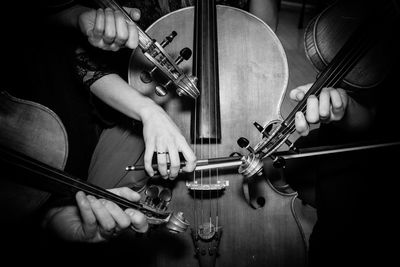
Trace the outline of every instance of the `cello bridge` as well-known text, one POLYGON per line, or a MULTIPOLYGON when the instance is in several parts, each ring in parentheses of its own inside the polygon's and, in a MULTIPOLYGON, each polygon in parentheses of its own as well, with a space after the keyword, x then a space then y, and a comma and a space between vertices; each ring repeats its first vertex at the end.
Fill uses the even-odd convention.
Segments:
POLYGON ((228 180, 218 180, 217 183, 211 184, 206 184, 198 183, 198 181, 188 182, 186 182, 186 186, 187 186, 189 190, 198 191, 216 191, 223 190, 230 185, 228 180))

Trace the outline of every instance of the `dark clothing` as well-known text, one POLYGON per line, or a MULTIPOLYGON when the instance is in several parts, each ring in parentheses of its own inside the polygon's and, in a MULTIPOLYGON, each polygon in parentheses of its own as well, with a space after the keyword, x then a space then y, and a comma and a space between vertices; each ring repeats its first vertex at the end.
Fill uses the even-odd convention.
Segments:
MULTIPOLYGON (((395 211, 399 202, 393 194, 398 185, 397 164, 396 156, 400 151, 400 146, 391 147, 319 157, 313 161, 316 170, 315 197, 318 219, 310 239, 310 266, 357 266, 376 265, 385 266, 394 260, 399 245, 395 245, 399 233, 395 217, 395 211)), ((319 130, 317 145, 334 145, 350 143, 375 143, 400 142, 400 138, 397 132, 393 130, 393 126, 399 124, 397 107, 400 94, 396 79, 400 69, 396 63, 400 57, 398 51, 389 48, 393 44, 389 44, 388 47, 392 61, 385 80, 375 88, 363 92, 349 93, 354 99, 368 107, 376 109, 376 116, 371 128, 366 132, 354 134, 347 130, 340 129, 333 123, 326 125, 322 124, 319 130)), ((398 25, 392 25, 394 29, 400 29, 398 25)))
MULTIPOLYGON (((46 24, 44 17, 49 11, 33 1, 9 1, 4 9, 11 14, 15 12, 15 17, 5 16, 0 18, 2 27, 1 57, 3 66, 1 76, 2 85, 0 89, 7 91, 15 97, 36 102, 48 107, 58 115, 66 129, 68 137, 68 156, 65 171, 79 178, 86 179, 88 165, 98 137, 98 124, 89 105, 89 95, 76 76, 73 63, 74 57, 74 49, 81 35, 78 30, 71 31, 46 24)), ((1 184, 1 192, 0 201, 3 214, 0 228, 6 233, 1 237, 5 248, 1 253, 2 260, 15 263, 42 264, 44 260, 50 258, 47 253, 52 253, 47 242, 42 242, 47 238, 40 225, 42 218, 40 207, 26 212, 25 207, 35 203, 35 195, 27 188, 8 181, 4 179, 1 184)), ((34 139, 36 133, 23 133, 30 134, 34 139)), ((49 155, 53 148, 49 147, 49 155)), ((55 250, 60 249, 55 246, 55 250)))

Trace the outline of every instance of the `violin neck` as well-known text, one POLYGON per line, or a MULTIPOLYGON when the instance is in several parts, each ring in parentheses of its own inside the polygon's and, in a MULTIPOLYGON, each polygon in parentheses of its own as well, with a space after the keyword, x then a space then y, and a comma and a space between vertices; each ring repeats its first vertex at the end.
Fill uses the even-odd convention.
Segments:
POLYGON ((133 208, 140 209, 141 205, 127 200, 102 188, 78 179, 62 171, 45 164, 23 154, 0 145, 0 162, 4 163, 8 166, 12 167, 16 167, 18 171, 11 173, 18 173, 18 181, 14 181, 51 193, 54 193, 64 195, 69 195, 81 191, 99 198, 104 198, 112 201, 123 208, 133 208))
POLYGON ((193 123, 191 124, 195 129, 192 128, 192 136, 193 140, 207 140, 207 142, 217 143, 221 140, 220 112, 218 63, 217 28, 217 13, 215 0, 205 1, 197 0, 195 8, 195 31, 194 54, 194 61, 193 74, 198 77, 198 86, 202 92, 197 99, 196 108, 196 114, 192 116, 193 123))
POLYGON ((362 20, 359 26, 341 48, 332 60, 318 76, 312 87, 307 92, 303 98, 287 117, 283 124, 286 125, 290 125, 295 120, 295 114, 299 111, 304 112, 306 108, 307 98, 311 95, 319 96, 322 89, 326 87, 336 87, 346 76, 360 60, 360 59, 364 57, 371 48, 378 43, 379 39, 375 35, 380 29, 382 27, 390 25, 390 22, 394 17, 389 5, 383 5, 383 8, 378 10, 371 10, 362 20), (377 19, 380 23, 376 23, 377 19))
MULTIPOLYGON (((135 23, 128 12, 116 1, 112 0, 93 0, 102 8, 109 8, 113 10, 114 11, 121 11, 126 20, 135 23)), ((139 43, 139 47, 143 50, 145 51, 152 45, 153 41, 140 27, 137 27, 138 33, 139 43)))

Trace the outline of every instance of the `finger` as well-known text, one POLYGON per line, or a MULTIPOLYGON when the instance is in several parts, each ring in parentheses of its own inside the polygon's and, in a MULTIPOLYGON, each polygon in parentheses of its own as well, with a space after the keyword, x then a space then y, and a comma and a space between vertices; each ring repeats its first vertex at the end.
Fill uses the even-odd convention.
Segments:
POLYGON ((153 156, 155 149, 154 139, 150 139, 146 141, 146 146, 144 158, 144 163, 146 172, 148 173, 150 177, 153 177, 154 175, 154 169, 152 168, 152 164, 153 156))
POLYGON ((306 120, 310 123, 317 123, 319 120, 319 106, 317 97, 314 95, 310 95, 307 100, 306 116, 306 120))
POLYGON ((313 83, 308 83, 310 84, 303 85, 296 88, 290 91, 289 96, 292 100, 301 101, 304 97, 304 96, 309 89, 311 88, 312 84, 313 83))
POLYGON ((116 11, 114 15, 115 15, 116 32, 116 36, 115 37, 114 42, 117 46, 117 48, 124 46, 128 39, 128 26, 126 22, 126 20, 121 11, 116 11))
POLYGON ((87 196, 87 197, 97 221, 97 222, 101 227, 102 230, 103 228, 103 234, 106 234, 111 233, 115 226, 116 225, 114 220, 111 215, 108 211, 99 200, 94 197, 90 195, 87 196))
POLYGON ((186 165, 181 169, 186 172, 193 172, 196 166, 196 157, 193 151, 188 144, 187 144, 185 140, 183 145, 181 145, 181 151, 183 155, 186 160, 186 165))
POLYGON ((109 45, 104 43, 103 39, 99 39, 92 37, 89 38, 89 43, 93 45, 95 47, 100 48, 104 50, 108 50, 109 45))
POLYGON ((328 120, 330 117, 330 111, 331 107, 330 98, 330 94, 331 88, 323 88, 321 91, 319 98, 319 115, 321 120, 324 121, 328 120))
POLYGON ((101 199, 100 201, 110 214, 111 216, 114 220, 116 225, 112 230, 113 230, 113 232, 128 228, 130 226, 131 222, 130 218, 119 206, 112 202, 104 199, 101 199))
POLYGON ((295 118, 295 122, 296 130, 301 136, 305 136, 308 135, 309 131, 309 126, 305 118, 303 113, 299 111, 299 112, 296 113, 295 118))
POLYGON ((124 7, 124 8, 128 13, 130 16, 134 21, 138 21, 140 19, 141 15, 141 11, 139 9, 135 8, 124 7))
POLYGON ((174 179, 177 177, 180 169, 180 159, 178 151, 176 146, 170 143, 168 148, 169 154, 170 163, 169 170, 169 178, 173 180, 174 179))
POLYGON ((334 121, 340 120, 343 116, 345 112, 344 105, 343 101, 341 96, 337 90, 332 90, 330 93, 331 102, 332 106, 332 115, 331 119, 334 121))
POLYGON ((131 189, 127 187, 123 187, 119 188, 115 188, 107 190, 109 191, 128 200, 135 202, 139 201, 141 197, 140 194, 131 189))
POLYGON ((126 213, 130 218, 132 224, 132 228, 136 231, 142 233, 147 232, 149 226, 146 218, 143 213, 133 209, 126 209, 125 211, 126 213))
POLYGON ((104 32, 105 17, 104 10, 100 9, 99 8, 96 12, 96 16, 95 23, 93 31, 93 39, 97 40, 102 39, 104 32))
POLYGON ((166 179, 169 177, 167 167, 167 158, 168 156, 166 152, 166 149, 157 149, 157 162, 159 174, 163 177, 162 178, 166 179))
POLYGON ((85 236, 92 237, 96 234, 97 228, 97 223, 96 218, 92 210, 91 206, 87 197, 82 191, 78 191, 75 196, 82 220, 82 227, 85 234, 85 236))
POLYGON ((110 44, 109 45, 113 43, 116 35, 116 24, 115 20, 114 13, 110 8, 106 8, 105 11, 105 26, 103 39, 106 44, 110 44))
POLYGON ((127 22, 128 30, 128 39, 125 45, 129 48, 131 49, 135 49, 138 46, 139 42, 138 30, 136 24, 129 22, 127 22))

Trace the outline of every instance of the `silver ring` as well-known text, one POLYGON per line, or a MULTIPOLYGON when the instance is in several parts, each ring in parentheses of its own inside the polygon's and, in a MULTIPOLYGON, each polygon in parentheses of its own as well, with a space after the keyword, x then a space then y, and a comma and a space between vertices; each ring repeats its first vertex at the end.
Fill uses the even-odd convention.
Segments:
POLYGON ((157 150, 157 154, 168 154, 168 152, 158 152, 157 150))

